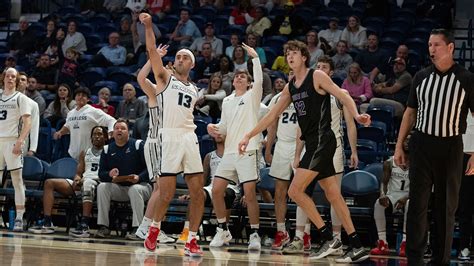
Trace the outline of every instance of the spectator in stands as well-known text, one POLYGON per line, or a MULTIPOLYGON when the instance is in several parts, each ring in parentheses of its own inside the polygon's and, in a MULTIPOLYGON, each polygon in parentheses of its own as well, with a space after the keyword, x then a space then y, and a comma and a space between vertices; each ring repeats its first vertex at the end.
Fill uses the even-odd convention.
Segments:
POLYGON ((349 92, 350 95, 353 99, 357 105, 367 102, 373 97, 372 89, 370 80, 362 74, 362 71, 358 63, 353 63, 349 66, 349 70, 347 78, 344 81, 341 87, 349 92))
POLYGON ((212 57, 212 47, 210 43, 207 42, 202 44, 201 53, 202 59, 197 61, 194 68, 195 74, 195 80, 196 80, 200 83, 208 83, 210 78, 211 74, 219 70, 219 60, 215 58, 212 57))
POLYGON ((69 146, 68 153, 71 157, 77 160, 79 159, 80 152, 86 150, 90 147, 89 135, 93 127, 98 125, 103 126, 107 126, 111 132, 116 120, 112 117, 93 107, 88 104, 90 97, 90 92, 88 88, 84 87, 80 87, 74 91, 76 106, 76 108, 67 113, 66 122, 61 129, 54 133, 54 139, 58 139, 66 134, 70 134, 70 139, 75 141, 71 141, 69 146))
POLYGON ((389 105, 394 107, 395 111, 395 116, 401 119, 403 115, 408 98, 409 93, 412 82, 412 77, 410 73, 406 71, 406 61, 402 58, 396 58, 393 62, 393 77, 389 79, 385 82, 379 83, 374 86, 373 90, 375 97, 370 100, 370 103, 374 105, 389 105))
POLYGON ((311 30, 306 33, 306 44, 310 53, 310 57, 309 64, 310 68, 311 68, 315 69, 319 58, 320 57, 325 54, 323 50, 319 48, 319 41, 318 34, 316 30, 311 30))
POLYGON ((126 83, 123 87, 123 100, 119 102, 116 111, 115 117, 120 118, 126 119, 128 123, 132 125, 135 122, 136 118, 140 117, 144 115, 146 111, 146 105, 141 101, 136 98, 136 91, 134 86, 130 83, 126 83))
MULTIPOLYGON (((380 192, 380 196, 374 204, 374 219, 376 224, 378 235, 377 247, 373 248, 370 253, 373 255, 389 255, 390 253, 387 239, 386 228, 386 215, 399 212, 404 213, 403 228, 403 233, 402 240, 399 251, 399 256, 404 257, 406 256, 405 250, 406 246, 406 228, 407 214, 409 203, 409 191, 410 183, 408 166, 400 166, 396 165, 392 156, 384 162, 383 170, 382 188, 380 192)), ((404 142, 403 148, 408 155, 409 150, 408 146, 409 136, 404 142)))
MULTIPOLYGON (((4 65, 4 69, 11 68, 15 68, 17 64, 16 59, 14 56, 10 55, 9 55, 5 58, 4 65)), ((2 71, 3 73, 3 70, 2 71)))
POLYGON ((236 46, 240 45, 240 38, 238 34, 234 33, 232 33, 230 39, 231 45, 227 47, 226 46, 225 54, 230 58, 234 57, 233 56, 233 52, 236 46))
POLYGON ((65 30, 62 28, 58 28, 55 39, 52 41, 46 49, 44 53, 50 56, 51 65, 57 65, 64 57, 64 55, 62 51, 62 45, 64 41, 65 37, 65 30))
POLYGON ((80 54, 83 54, 87 49, 86 41, 82 33, 76 31, 77 29, 77 23, 74 21, 69 21, 68 24, 67 33, 62 45, 62 50, 63 54, 65 54, 68 48, 72 47, 76 49, 80 54))
POLYGON ((170 37, 170 45, 174 45, 176 49, 181 46, 189 46, 193 41, 201 36, 200 31, 194 22, 190 18, 190 10, 186 8, 182 8, 180 12, 180 19, 177 24, 173 32, 170 37))
POLYGON ((168 12, 169 13, 171 10, 171 0, 147 0, 147 7, 150 12, 151 15, 155 15, 159 17, 160 20, 164 18, 168 12))
POLYGON ((206 115, 211 117, 215 120, 221 116, 222 101, 226 96, 226 92, 222 88, 222 76, 217 72, 210 77, 210 80, 207 89, 204 89, 199 92, 200 97, 195 106, 196 110, 197 110, 206 115))
MULTIPOLYGON (((260 47, 260 37, 254 34, 247 34, 246 37, 246 44, 256 50, 257 53, 259 57, 262 68, 262 69, 265 68, 265 64, 267 64, 267 61, 264 49, 260 47)), ((271 65, 274 62, 270 62, 271 65)))
POLYGON ((34 31, 29 27, 29 22, 25 16, 21 16, 19 19, 19 30, 13 33, 8 39, 8 47, 10 54, 19 57, 23 57, 34 52, 35 50, 36 39, 36 35, 34 31))
POLYGON ((268 106, 268 103, 269 105, 271 99, 278 93, 281 92, 286 84, 286 81, 282 78, 279 77, 274 80, 273 85, 272 93, 271 93, 267 95, 263 98, 262 103, 268 106))
POLYGON ((344 29, 341 35, 341 40, 344 40, 348 42, 349 48, 354 48, 361 49, 365 48, 365 47, 367 43, 367 35, 366 28, 361 25, 360 24, 360 19, 356 16, 354 15, 349 17, 347 26, 344 29))
POLYGON ((390 74, 394 74, 392 72, 393 60, 397 58, 401 58, 405 60, 407 68, 407 71, 413 76, 420 68, 419 62, 411 62, 411 61, 408 56, 409 52, 409 48, 404 44, 400 44, 397 49, 395 55, 388 58, 383 65, 379 68, 379 72, 385 75, 387 80, 389 78, 390 74))
MULTIPOLYGON (((137 63, 138 67, 142 67, 146 63, 147 59, 146 49, 145 45, 146 41, 145 36, 145 28, 143 24, 138 21, 139 12, 132 12, 132 23, 131 30, 134 37, 136 43, 135 48, 135 58, 137 58, 137 63)), ((156 40, 160 39, 162 35, 160 31, 156 25, 152 24, 153 31, 155 36, 156 40)))
POLYGON ((232 84, 234 73, 234 66, 233 62, 231 58, 225 54, 224 54, 220 56, 219 61, 219 71, 216 73, 219 73, 221 77, 222 81, 222 88, 226 93, 226 95, 230 95, 230 94, 232 90, 232 84))
POLYGON ((337 17, 331 17, 329 21, 329 28, 324 30, 321 30, 318 35, 320 39, 325 39, 331 47, 333 51, 335 49, 338 42, 341 38, 342 32, 339 28, 338 26, 339 20, 337 17))
POLYGON ((367 48, 361 51, 357 56, 355 60, 360 66, 364 74, 368 76, 370 81, 373 82, 378 79, 379 69, 383 64, 385 60, 385 56, 382 50, 378 46, 378 37, 375 33, 371 33, 368 38, 368 44, 367 48))
POLYGON ((241 45, 239 45, 234 49, 232 58, 234 65, 234 71, 243 69, 246 70, 247 68, 247 61, 245 60, 246 54, 245 56, 245 51, 241 45))
POLYGON ((44 218, 43 225, 31 228, 29 231, 35 234, 51 234, 55 232, 55 228, 52 222, 52 211, 54 203, 54 191, 62 195, 67 197, 79 194, 82 196, 83 210, 82 220, 77 229, 71 232, 71 235, 78 237, 89 237, 89 222, 92 215, 93 203, 96 187, 99 183, 98 168, 101 154, 104 146, 108 140, 107 128, 96 126, 90 131, 90 140, 92 147, 85 151, 81 152, 74 180, 62 178, 50 178, 45 180, 43 191, 43 208, 44 218))
POLYGON ((95 236, 101 238, 107 237, 110 233, 109 226, 109 216, 110 204, 112 200, 119 201, 129 201, 133 212, 132 225, 133 230, 125 236, 128 239, 136 239, 135 232, 144 216, 145 203, 150 197, 152 189, 149 183, 149 178, 144 156, 144 141, 129 138, 129 128, 126 121, 119 119, 114 125, 113 135, 115 142, 105 146, 100 157, 99 172, 100 183, 97 188, 98 222, 99 229, 95 236))
POLYGON ((202 52, 202 48, 204 43, 210 43, 212 47, 212 57, 215 58, 219 57, 223 52, 223 43, 221 39, 217 38, 214 34, 214 26, 212 22, 208 22, 205 26, 204 33, 205 31, 205 35, 201 37, 195 39, 189 48, 191 50, 194 52, 198 52, 200 55, 202 52))
POLYGON ((94 66, 106 67, 113 66, 119 66, 124 64, 126 59, 127 51, 123 46, 119 45, 120 41, 120 35, 116 32, 110 33, 108 38, 109 40, 109 45, 102 47, 87 65, 94 66))
POLYGON ((263 6, 259 6, 255 8, 255 19, 247 26, 246 31, 247 34, 253 34, 260 37, 263 37, 263 32, 271 27, 271 21, 267 18, 267 14, 266 10, 263 6))
POLYGON ((57 69, 51 66, 50 57, 45 54, 40 55, 39 60, 36 66, 33 70, 31 76, 36 78, 37 82, 37 89, 46 91, 51 93, 55 93, 57 86, 56 79, 57 69))
POLYGON ((75 101, 72 98, 73 93, 69 85, 65 84, 60 84, 58 88, 54 99, 48 106, 43 114, 43 118, 48 119, 53 127, 56 127, 57 122, 62 119, 66 119, 67 115, 76 105, 75 101))
POLYGON ((40 116, 42 116, 45 111, 46 107, 46 103, 45 100, 41 94, 38 90, 37 81, 35 77, 29 77, 28 80, 28 85, 25 91, 25 93, 27 96, 38 104, 39 112, 40 116))
POLYGON ((274 61, 271 69, 275 71, 278 71, 288 75, 288 74, 290 70, 289 66, 284 55, 279 55, 274 61))
POLYGON ((57 27, 56 22, 54 19, 48 19, 47 22, 46 31, 45 35, 40 38, 37 43, 37 51, 40 53, 44 53, 48 47, 56 38, 57 27))
POLYGON ((290 39, 303 35, 311 28, 309 24, 308 26, 295 12, 295 6, 294 1, 289 0, 284 4, 285 14, 283 15, 278 15, 272 23, 272 26, 264 32, 265 37, 266 36, 283 35, 288 37, 290 39))
POLYGON ((64 83, 68 84, 70 88, 75 88, 80 84, 77 82, 80 72, 80 66, 78 62, 78 59, 80 55, 73 47, 67 49, 65 57, 60 67, 58 79, 58 83, 64 83))
POLYGON ((338 52, 332 57, 333 63, 334 61, 335 68, 333 76, 338 78, 343 79, 347 78, 347 74, 349 71, 349 66, 352 64, 353 60, 350 54, 347 53, 347 42, 343 40, 341 40, 337 42, 336 51, 338 52))
POLYGON ((120 44, 126 49, 127 53, 127 62, 134 58, 135 47, 134 43, 135 43, 131 28, 132 19, 129 15, 125 15, 121 18, 120 23, 120 30, 118 33, 120 37, 120 44))
POLYGON ((239 2, 238 0, 238 5, 233 9, 229 17, 229 25, 241 25, 245 26, 253 22, 255 15, 255 11, 252 7, 250 3, 250 0, 240 0, 239 2))
POLYGON ((106 87, 102 87, 98 92, 98 103, 94 104, 90 104, 94 107, 100 109, 106 113, 111 116, 115 116, 115 107, 111 105, 108 103, 110 99, 111 93, 110 89, 106 87))

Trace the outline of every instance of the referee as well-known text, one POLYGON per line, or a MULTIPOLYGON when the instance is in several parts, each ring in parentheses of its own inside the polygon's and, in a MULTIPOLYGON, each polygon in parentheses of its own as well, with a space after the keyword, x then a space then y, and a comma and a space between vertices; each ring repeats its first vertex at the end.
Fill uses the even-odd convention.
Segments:
MULTIPOLYGON (((403 149, 403 143, 411 129, 415 126, 415 131, 410 140, 410 190, 409 194, 410 202, 407 220, 407 239, 406 252, 409 265, 423 265, 423 254, 427 240, 427 232, 429 228, 427 213, 431 191, 434 185, 433 214, 436 225, 435 229, 437 244, 434 251, 436 265, 449 265, 454 225, 454 216, 457 206, 463 168, 463 148, 462 135, 466 129, 466 118, 469 110, 474 113, 474 79, 472 74, 453 61, 454 39, 451 33, 444 29, 435 29, 431 32, 428 44, 432 65, 420 71, 415 75, 409 96, 406 110, 403 117, 395 151, 395 161, 397 165, 407 165, 407 159, 403 149)), ((467 174, 474 175, 474 156, 470 156, 467 174)))

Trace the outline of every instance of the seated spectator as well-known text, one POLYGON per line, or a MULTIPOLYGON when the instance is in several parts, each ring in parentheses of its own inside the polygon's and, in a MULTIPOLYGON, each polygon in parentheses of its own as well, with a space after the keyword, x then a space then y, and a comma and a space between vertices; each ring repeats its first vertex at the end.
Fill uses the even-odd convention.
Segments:
POLYGON ((349 66, 352 64, 353 60, 351 56, 347 52, 347 42, 342 40, 341 40, 337 42, 336 51, 338 52, 332 57, 335 67, 333 76, 338 77, 342 79, 346 78, 349 71, 349 66))
POLYGON ((241 25, 245 26, 250 23, 253 22, 255 16, 254 11, 250 3, 250 0, 240 0, 237 5, 232 11, 229 17, 229 25, 241 25))
POLYGON ((366 28, 360 25, 360 19, 356 16, 350 16, 348 20, 348 23, 346 27, 343 31, 341 35, 341 40, 343 40, 347 42, 349 46, 349 48, 354 48, 361 49, 365 48, 365 47, 367 43, 367 35, 366 28))
POLYGON ((141 101, 136 98, 136 92, 135 88, 132 84, 128 83, 123 86, 123 100, 119 102, 116 111, 115 117, 125 119, 128 123, 133 124, 135 121, 135 119, 144 115, 146 111, 146 105, 141 101))
POLYGON ((245 60, 246 56, 245 51, 241 45, 239 45, 234 49, 232 58, 234 66, 234 71, 243 69, 246 70, 247 68, 247 61, 245 60))
POLYGON ((25 93, 27 96, 38 104, 39 112, 40 116, 42 116, 45 111, 46 107, 46 103, 45 100, 41 94, 38 90, 37 81, 35 77, 29 77, 28 80, 28 85, 25 91, 25 93))
POLYGON ((323 55, 324 55, 324 51, 323 50, 319 48, 319 41, 318 34, 316 30, 311 30, 307 32, 306 37, 306 42, 310 56, 309 67, 315 69, 319 58, 323 55))
POLYGON ((255 19, 247 26, 246 33, 249 34, 253 34, 260 37, 263 37, 263 32, 271 27, 271 21, 266 17, 267 15, 266 10, 263 6, 259 6, 255 8, 255 19))
POLYGON ((83 213, 81 221, 78 225, 77 229, 71 232, 71 236, 84 238, 90 236, 89 229, 89 223, 92 216, 93 204, 94 197, 99 180, 98 172, 99 168, 100 157, 104 146, 108 140, 107 128, 95 126, 90 133, 90 140, 93 146, 86 151, 82 151, 79 157, 79 161, 76 175, 73 180, 60 178, 54 178, 46 179, 43 190, 43 207, 44 221, 42 226, 34 227, 28 230, 35 234, 51 234, 55 232, 55 228, 52 222, 52 211, 54 203, 54 192, 57 192, 64 196, 73 196, 79 194, 82 196, 82 203, 83 213))
MULTIPOLYGON (((255 49, 259 57, 262 68, 263 69, 267 63, 267 61, 264 49, 260 47, 260 39, 257 35, 251 34, 247 34, 246 37, 246 44, 251 47, 255 49)), ((274 62, 269 62, 272 63, 274 62)))
POLYGON ((54 133, 54 139, 58 139, 66 134, 70 134, 70 139, 75 141, 71 141, 69 146, 68 153, 71 157, 77 160, 79 159, 80 152, 86 150, 91 147, 90 145, 89 137, 91 130, 94 126, 107 126, 111 131, 116 120, 112 117, 97 109, 89 105, 88 103, 90 99, 90 92, 88 88, 84 87, 80 87, 74 91, 76 106, 76 108, 67 113, 66 122, 61 129, 54 133))
POLYGON ((67 31, 67 33, 62 45, 62 50, 63 54, 65 54, 68 48, 74 48, 81 54, 83 54, 87 49, 86 41, 82 33, 76 31, 77 29, 77 23, 74 21, 69 21, 67 31))
POLYGON ((329 28, 324 30, 321 30, 318 34, 320 39, 322 39, 326 40, 333 50, 336 48, 336 45, 341 38, 342 32, 339 28, 338 26, 339 20, 337 17, 331 17, 329 21, 329 28))
POLYGON ((63 28, 58 28, 57 32, 56 33, 56 37, 49 45, 46 49, 44 53, 45 54, 46 54, 50 57, 51 65, 55 66, 61 61, 64 59, 64 55, 62 51, 62 45, 64 41, 65 37, 65 32, 63 28))
POLYGON ((87 65, 94 66, 104 67, 115 66, 119 66, 124 64, 126 59, 127 51, 123 46, 119 45, 120 41, 120 35, 116 32, 110 33, 108 38, 109 40, 109 45, 102 47, 87 65))
POLYGON ((168 12, 169 13, 171 10, 171 0, 147 0, 147 7, 150 12, 151 15, 155 15, 159 17, 160 20, 164 18, 168 12))
POLYGON ((19 19, 19 30, 13 33, 8 39, 8 47, 10 54, 19 57, 23 57, 34 52, 35 50, 36 39, 36 35, 34 31, 29 27, 29 22, 25 16, 21 16, 19 19))
POLYGON ((195 108, 202 113, 213 118, 215 120, 221 116, 222 101, 226 96, 226 92, 222 88, 222 78, 218 72, 210 76, 210 81, 207 89, 204 89, 199 92, 200 96, 195 108))
POLYGON ((40 53, 44 53, 48 47, 56 38, 57 27, 56 22, 54 19, 48 19, 46 29, 45 35, 40 37, 38 41, 37 42, 37 46, 36 50, 40 53))
POLYGON ((280 54, 274 61, 271 69, 275 71, 279 71, 287 75, 289 74, 290 68, 286 60, 285 56, 281 55, 280 54))
POLYGON ((57 122, 62 119, 66 119, 67 115, 76 105, 75 101, 72 98, 73 93, 70 87, 66 84, 60 84, 57 90, 56 96, 52 102, 48 106, 43 114, 43 118, 48 119, 53 127, 56 127, 57 122))
POLYGON ((269 29, 265 30, 264 35, 267 36, 282 35, 286 36, 290 39, 303 35, 308 32, 311 27, 301 19, 301 17, 296 14, 295 9, 295 5, 294 1, 288 0, 284 5, 285 12, 283 15, 279 15, 272 21, 272 25, 269 29))
POLYGON ((286 85, 286 81, 284 79, 280 78, 276 78, 273 83, 273 86, 272 93, 271 93, 267 95, 262 99, 262 103, 268 106, 270 102, 271 99, 277 94, 282 91, 285 85, 286 85))
MULTIPOLYGON (((201 36, 200 31, 194 22, 190 18, 190 11, 186 8, 182 8, 180 12, 180 19, 177 24, 173 32, 170 37, 170 45, 174 46, 176 49, 182 46, 189 46, 193 41, 201 36)), ((169 47, 172 48, 174 47, 169 47)))
POLYGON ((201 53, 203 59, 197 61, 194 68, 195 74, 195 80, 196 80, 200 83, 208 83, 210 77, 212 73, 216 72, 219 68, 219 60, 215 58, 212 57, 212 49, 211 44, 206 42, 202 44, 201 53))
POLYGON ((39 60, 36 66, 33 70, 31 76, 36 78, 37 82, 37 88, 42 91, 46 91, 51 93, 55 93, 57 87, 56 78, 57 73, 57 69, 51 66, 50 56, 43 54, 39 56, 39 60))
MULTIPOLYGON (((16 63, 16 58, 14 56, 10 55, 9 55, 5 58, 4 65, 4 69, 11 68, 15 68, 17 64, 16 63)), ((3 73, 3 68, 2 71, 3 73)))
POLYGON ((58 83, 65 83, 69 85, 69 87, 74 88, 78 86, 77 78, 79 77, 80 72, 80 66, 78 62, 78 59, 80 55, 74 48, 68 48, 64 59, 60 67, 58 79, 58 83))
POLYGON ((232 33, 230 39, 231 45, 227 47, 226 46, 225 54, 230 58, 232 58, 234 49, 236 47, 239 45, 240 45, 240 38, 238 34, 232 33))
POLYGON ((234 73, 234 65, 232 59, 228 56, 224 54, 220 56, 219 61, 219 71, 215 73, 217 73, 221 76, 222 82, 222 89, 226 92, 226 96, 230 94, 232 90, 232 85, 234 73))
POLYGON ((376 98, 372 98, 370 102, 373 105, 389 105, 394 107, 395 111, 395 117, 402 118, 408 98, 409 93, 412 82, 412 78, 411 74, 406 71, 406 61, 402 58, 396 58, 393 62, 393 77, 382 83, 376 84, 373 89, 376 98))
POLYGON ((380 73, 384 75, 385 75, 385 79, 391 78, 387 75, 390 75, 392 73, 392 69, 394 61, 394 59, 399 58, 405 59, 407 70, 413 77, 420 68, 422 66, 418 64, 420 63, 418 62, 411 62, 408 56, 409 52, 409 48, 404 44, 400 44, 397 49, 394 56, 390 56, 379 69, 380 73))
POLYGON ((212 58, 216 58, 222 54, 223 50, 223 43, 221 39, 217 38, 214 34, 214 26, 212 22, 208 22, 205 27, 204 31, 205 35, 201 37, 195 39, 189 48, 191 50, 194 52, 198 52, 200 55, 202 52, 202 47, 204 43, 210 43, 212 47, 212 58))
POLYGON ((127 62, 133 58, 134 58, 135 47, 135 43, 131 28, 132 19, 129 15, 125 15, 121 18, 120 23, 120 31, 118 32, 120 39, 120 44, 126 49, 127 53, 127 62))
POLYGON ((360 67, 358 63, 353 63, 349 66, 349 70, 347 78, 344 81, 341 87, 349 92, 350 95, 353 99, 357 105, 367 102, 373 97, 371 83, 369 79, 363 75, 360 67))
POLYGON ((102 87, 98 92, 98 103, 94 104, 91 104, 91 106, 96 107, 94 108, 100 109, 106 113, 111 116, 115 116, 115 107, 111 105, 108 103, 110 99, 111 93, 110 89, 106 87, 102 87))
POLYGON ((104 238, 110 235, 109 224, 109 218, 110 204, 112 200, 119 201, 129 201, 133 212, 132 221, 132 232, 126 234, 126 239, 137 239, 135 232, 144 216, 145 203, 150 197, 152 189, 149 183, 149 178, 144 156, 144 141, 129 138, 129 129, 126 121, 119 119, 114 126, 113 136, 115 141, 104 147, 100 158, 99 173, 100 183, 97 188, 98 222, 99 229, 95 236, 100 238, 104 238))
POLYGON ((368 38, 368 44, 367 49, 362 50, 357 56, 355 60, 361 67, 364 74, 368 75, 370 81, 374 83, 374 80, 379 80, 377 77, 379 73, 379 69, 383 64, 385 60, 385 56, 382 50, 378 46, 378 37, 375 33, 371 33, 368 38))

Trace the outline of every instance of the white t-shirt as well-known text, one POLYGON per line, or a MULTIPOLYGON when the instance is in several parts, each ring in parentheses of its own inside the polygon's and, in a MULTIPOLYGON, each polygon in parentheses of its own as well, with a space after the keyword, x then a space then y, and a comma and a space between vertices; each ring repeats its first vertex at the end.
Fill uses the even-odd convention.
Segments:
POLYGON ((16 91, 11 95, 5 95, 4 92, 0 95, 0 139, 4 138, 11 140, 18 138, 20 133, 20 120, 23 115, 31 115, 31 103, 29 98, 21 92, 16 91))
MULTIPOLYGON (((263 76, 260 62, 258 58, 252 58, 253 66, 254 82, 251 88, 241 96, 236 96, 234 93, 224 98, 222 106, 221 122, 218 125, 220 134, 226 135, 225 146, 225 154, 229 154, 238 153, 238 144, 245 134, 251 131, 256 125, 259 119, 260 105, 260 101, 262 97, 263 89, 263 76)), ((258 149, 260 140, 260 135, 251 138, 246 150, 250 151, 258 149)))
POLYGON ((70 144, 68 152, 71 157, 78 160, 81 151, 86 150, 92 146, 90 139, 92 128, 96 126, 108 126, 109 132, 113 131, 113 127, 116 121, 115 119, 101 110, 87 104, 78 110, 76 108, 71 110, 67 115, 66 122, 64 126, 68 128, 70 132, 70 144))
MULTIPOLYGON (((277 134, 278 141, 292 142, 296 142, 296 135, 298 127, 298 123, 295 109, 293 104, 290 104, 280 116, 278 121, 278 125, 277 134)), ((276 104, 281 96, 281 92, 273 97, 270 102, 268 106, 271 110, 276 104)))

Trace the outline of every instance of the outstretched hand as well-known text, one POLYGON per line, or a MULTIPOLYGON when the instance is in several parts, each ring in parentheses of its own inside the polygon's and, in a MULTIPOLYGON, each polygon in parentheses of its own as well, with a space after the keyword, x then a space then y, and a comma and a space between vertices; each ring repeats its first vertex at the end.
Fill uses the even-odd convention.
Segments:
POLYGON ((159 44, 156 50, 161 58, 163 58, 167 53, 167 49, 169 46, 170 45, 165 45, 159 44))
POLYGON ((249 57, 254 58, 258 58, 258 55, 254 48, 251 47, 244 43, 242 43, 242 47, 244 48, 247 53, 249 57))
POLYGON ((151 26, 152 22, 152 18, 150 14, 146 13, 141 13, 139 16, 139 20, 146 26, 151 26))

